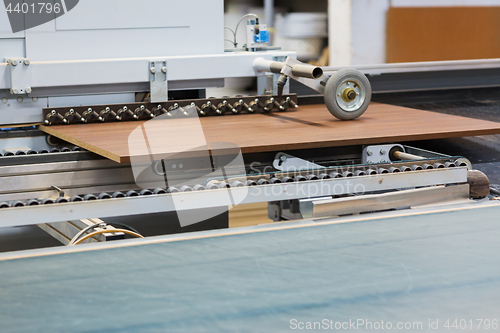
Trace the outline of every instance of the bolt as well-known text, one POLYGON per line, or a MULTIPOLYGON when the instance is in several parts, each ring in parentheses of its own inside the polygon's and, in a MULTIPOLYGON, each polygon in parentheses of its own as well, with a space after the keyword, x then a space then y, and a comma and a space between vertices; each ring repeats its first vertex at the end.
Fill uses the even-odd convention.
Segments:
POLYGON ((105 110, 107 112, 109 112, 111 109, 108 107, 106 107, 105 110))
POLYGON ((70 109, 69 112, 70 114, 74 114, 75 110, 74 112, 74 109, 70 109))
POLYGON ((25 90, 27 94, 30 94, 32 92, 32 88, 30 87, 26 87, 25 90))
POLYGON ((140 107, 141 110, 144 110, 145 108, 144 104, 143 106, 142 104, 140 107))
POLYGON ((288 159, 287 158, 285 155, 281 155, 283 156, 280 156, 280 160, 283 162, 284 162, 288 159))
POLYGON ((88 108, 87 110, 88 112, 92 112, 92 108, 88 108))
POLYGON ((12 66, 17 66, 18 62, 17 60, 11 60, 11 62, 10 62, 12 66))
POLYGON ((151 73, 154 74, 156 73, 156 69, 153 67, 151 67, 150 70, 151 73))
POLYGON ((166 67, 162 67, 162 69, 161 69, 163 73, 166 73, 167 72, 167 68, 166 67))
POLYGON ((51 112, 51 115, 55 115, 56 113, 55 109, 54 111, 53 109, 51 112))
POLYGON ((368 156, 372 156, 373 152, 370 150, 368 150, 367 153, 368 156))
POLYGON ((127 105, 126 107, 125 105, 123 108, 124 111, 127 111, 128 109, 127 105))
POLYGON ((30 60, 29 59, 25 59, 24 61, 24 65, 29 66, 30 64, 30 60))
POLYGON ((18 103, 22 103, 23 101, 23 97, 19 96, 17 99, 18 103))
POLYGON ((386 150, 382 149, 380 151, 380 155, 385 155, 386 154, 386 150))
POLYGON ((11 89, 11 93, 14 94, 18 94, 19 92, 20 91, 16 88, 12 88, 14 89, 11 89))

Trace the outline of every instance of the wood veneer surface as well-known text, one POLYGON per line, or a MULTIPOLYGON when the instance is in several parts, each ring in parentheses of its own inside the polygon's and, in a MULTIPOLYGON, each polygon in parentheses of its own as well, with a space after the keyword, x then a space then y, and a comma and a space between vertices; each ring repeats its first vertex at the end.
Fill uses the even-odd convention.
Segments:
MULTIPOLYGON (((481 135, 500 134, 500 123, 480 120, 382 104, 372 103, 361 117, 352 121, 341 121, 332 116, 324 105, 307 105, 293 111, 264 114, 249 114, 199 118, 204 134, 200 136, 195 119, 175 119, 113 123, 105 123, 50 126, 39 126, 47 133, 120 163, 130 162, 131 157, 136 158, 146 154, 129 152, 129 135, 142 125, 148 137, 148 151, 152 151, 159 156, 163 154, 175 154, 191 148, 201 146, 205 142, 213 149, 216 142, 226 142, 238 145, 243 153, 264 152, 268 151, 384 143, 481 135)), ((131 140, 133 144, 145 145, 140 135, 131 140)))
POLYGON ((453 60, 496 58, 500 57, 500 7, 390 7, 387 16, 387 62, 407 62, 453 60))

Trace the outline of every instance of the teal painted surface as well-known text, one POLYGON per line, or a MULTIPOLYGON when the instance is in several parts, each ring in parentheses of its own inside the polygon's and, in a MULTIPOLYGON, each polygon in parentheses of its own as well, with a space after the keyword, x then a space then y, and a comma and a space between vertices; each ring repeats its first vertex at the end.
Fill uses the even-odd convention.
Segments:
POLYGON ((321 226, 103 250, 0 262, 0 332, 272 332, 291 331, 290 319, 306 322, 326 319, 341 322, 360 319, 376 322, 423 322, 423 331, 428 331, 428 320, 439 320, 440 332, 445 319, 500 319, 500 209, 496 207, 447 213, 321 226))

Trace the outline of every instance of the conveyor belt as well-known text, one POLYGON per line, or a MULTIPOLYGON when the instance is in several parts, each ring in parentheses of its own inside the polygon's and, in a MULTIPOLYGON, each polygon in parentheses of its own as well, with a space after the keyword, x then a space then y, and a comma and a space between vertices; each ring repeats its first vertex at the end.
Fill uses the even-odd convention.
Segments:
POLYGON ((200 119, 204 137, 200 132, 200 125, 191 118, 150 121, 143 132, 147 132, 148 146, 140 130, 144 121, 116 123, 44 126, 39 127, 45 132, 117 162, 124 163, 144 155, 129 152, 129 145, 145 148, 139 151, 146 151, 150 148, 152 154, 158 159, 208 144, 209 148, 213 149, 213 143, 226 142, 238 145, 243 153, 268 152, 269 151, 384 143, 493 134, 500 134, 500 123, 491 122, 411 109, 403 107, 372 103, 364 115, 353 121, 341 121, 333 117, 323 105, 310 105, 302 106, 296 111, 240 115, 236 117, 208 117, 200 119), (129 137, 136 128, 141 135, 133 136, 130 142, 129 137))
POLYGON ((290 320, 295 319, 299 322, 330 320, 341 323, 359 319, 373 322, 422 322, 423 331, 428 331, 429 321, 439 320, 439 331, 443 331, 447 319, 472 321, 475 329, 479 319, 499 320, 500 307, 498 301, 500 286, 500 242, 499 204, 486 207, 391 218, 359 217, 357 222, 337 224, 326 221, 288 223, 243 229, 222 237, 208 237, 229 231, 215 231, 149 239, 150 244, 140 245, 136 242, 115 243, 111 249, 104 246, 74 248, 75 252, 33 257, 33 252, 24 253, 25 258, 0 261, 0 329, 1 333, 14 332, 278 332, 290 330, 290 320))

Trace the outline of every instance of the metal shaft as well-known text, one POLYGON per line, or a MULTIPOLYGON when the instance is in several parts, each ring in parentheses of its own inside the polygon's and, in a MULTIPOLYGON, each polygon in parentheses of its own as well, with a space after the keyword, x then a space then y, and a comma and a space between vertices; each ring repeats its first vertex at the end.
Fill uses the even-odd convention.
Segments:
POLYGON ((407 153, 398 151, 394 151, 391 155, 393 155, 390 157, 394 159, 405 160, 419 160, 424 159, 423 157, 407 153))

